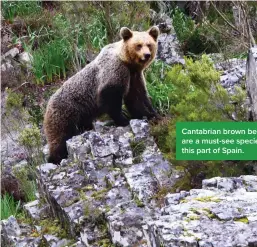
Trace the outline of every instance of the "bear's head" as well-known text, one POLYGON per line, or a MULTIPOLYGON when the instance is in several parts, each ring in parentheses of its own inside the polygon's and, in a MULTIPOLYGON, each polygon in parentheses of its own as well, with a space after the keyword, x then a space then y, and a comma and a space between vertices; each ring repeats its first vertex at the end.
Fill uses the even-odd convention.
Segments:
POLYGON ((143 69, 150 65, 155 57, 157 50, 157 40, 159 33, 158 27, 154 26, 147 31, 143 32, 132 31, 126 27, 122 27, 120 31, 120 35, 122 39, 122 49, 121 54, 122 60, 140 69, 143 69))

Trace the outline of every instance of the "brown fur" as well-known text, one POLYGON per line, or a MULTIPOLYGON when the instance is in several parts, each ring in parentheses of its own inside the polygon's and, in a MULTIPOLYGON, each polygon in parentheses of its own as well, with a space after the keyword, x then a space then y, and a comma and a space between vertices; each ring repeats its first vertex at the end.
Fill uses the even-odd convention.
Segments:
POLYGON ((44 120, 44 128, 49 146, 50 153, 49 162, 58 163, 67 156, 66 140, 79 133, 92 128, 92 122, 98 116, 107 112, 117 125, 124 126, 128 124, 128 120, 122 113, 122 99, 133 118, 141 118, 145 116, 149 118, 158 117, 151 105, 147 93, 143 71, 151 63, 155 56, 157 48, 157 39, 159 32, 158 27, 152 27, 148 32, 133 32, 127 28, 122 28, 120 33, 122 40, 104 47, 96 59, 67 81, 63 85, 50 99, 47 108, 44 120))

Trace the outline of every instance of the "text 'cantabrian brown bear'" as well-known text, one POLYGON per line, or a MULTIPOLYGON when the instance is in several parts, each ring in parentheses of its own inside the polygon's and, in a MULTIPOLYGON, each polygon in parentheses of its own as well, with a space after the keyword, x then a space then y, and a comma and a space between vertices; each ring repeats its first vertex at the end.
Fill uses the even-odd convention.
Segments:
POLYGON ((105 112, 113 119, 116 125, 125 126, 129 124, 129 120, 122 114, 122 104, 123 100, 132 118, 140 119, 145 116, 149 119, 155 118, 159 118, 158 114, 154 110, 148 97, 143 73, 144 69, 148 67, 155 57, 157 49, 157 40, 159 33, 159 28, 154 26, 145 32, 140 32, 132 31, 125 27, 121 28, 120 35, 122 39, 118 42, 105 46, 97 57, 89 64, 63 84, 49 100, 44 119, 44 129, 47 139, 50 153, 48 162, 59 163, 62 159, 67 157, 66 141, 73 136, 93 128, 92 121, 105 112))

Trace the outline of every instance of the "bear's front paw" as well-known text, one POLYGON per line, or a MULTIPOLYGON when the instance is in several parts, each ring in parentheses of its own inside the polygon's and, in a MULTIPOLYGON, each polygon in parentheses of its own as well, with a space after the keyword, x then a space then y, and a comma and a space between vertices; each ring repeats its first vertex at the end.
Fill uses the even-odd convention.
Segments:
POLYGON ((129 125, 129 121, 126 117, 122 116, 118 117, 120 118, 114 120, 115 124, 119 126, 125 126, 129 125))
POLYGON ((157 113, 155 113, 153 114, 149 116, 148 115, 148 120, 154 121, 158 121, 162 120, 162 116, 157 113))

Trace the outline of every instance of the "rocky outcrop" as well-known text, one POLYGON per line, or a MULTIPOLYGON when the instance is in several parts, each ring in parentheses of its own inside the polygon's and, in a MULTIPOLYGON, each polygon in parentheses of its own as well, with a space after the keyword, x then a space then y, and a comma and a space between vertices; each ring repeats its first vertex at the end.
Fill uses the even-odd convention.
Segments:
POLYGON ((99 241, 108 238, 111 242, 124 246, 132 246, 146 241, 142 226, 147 218, 154 212, 156 201, 155 195, 163 188, 171 188, 179 176, 172 167, 162 156, 149 132, 149 126, 146 121, 130 120, 130 127, 107 127, 99 123, 94 127, 97 131, 89 131, 80 136, 76 136, 66 142, 70 159, 62 161, 61 167, 50 164, 44 164, 38 168, 40 189, 46 196, 53 214, 58 218, 71 237, 79 236, 85 246, 99 246, 99 241))
POLYGON ((148 221, 144 227, 146 234, 151 246, 170 246, 175 247, 184 246, 191 247, 195 246, 204 247, 211 246, 215 247, 228 246, 234 247, 239 246, 257 246, 257 191, 257 176, 242 176, 238 178, 214 178, 203 181, 203 188, 190 190, 189 192, 184 191, 174 194, 170 194, 165 197, 165 206, 161 209, 162 215, 156 220, 148 221))
POLYGON ((185 63, 182 54, 180 50, 179 43, 177 39, 177 37, 175 33, 171 33, 167 34, 168 33, 163 33, 159 35, 158 42, 158 52, 156 58, 161 60, 170 65, 176 64, 180 64, 184 65, 185 63))
POLYGON ((251 105, 252 117, 254 121, 257 121, 257 46, 255 47, 250 49, 248 56, 247 66, 246 83, 248 93, 250 100, 251 105))
POLYGON ((14 241, 15 246, 39 246, 38 241, 48 244, 45 246, 62 246, 93 247, 114 245, 127 247, 136 246, 144 247, 177 246, 181 247, 186 246, 216 247, 231 246, 257 246, 257 176, 242 176, 238 178, 215 178, 203 180, 203 189, 194 189, 177 193, 168 193, 182 174, 178 173, 163 157, 149 133, 149 124, 144 120, 131 120, 129 127, 113 127, 97 122, 94 131, 88 131, 67 141, 69 158, 62 161, 60 166, 49 163, 38 166, 38 179, 41 198, 24 206, 28 216, 37 222, 46 215, 50 215, 58 220, 67 233, 66 237, 62 237, 52 234, 38 231, 40 236, 26 236, 8 230, 6 221, 2 222, 3 241, 14 241), (18 245, 27 241, 35 245, 18 245), (43 206, 42 201, 43 197, 47 203, 43 206))
POLYGON ((14 87, 20 85, 22 82, 22 72, 18 62, 13 59, 14 57, 18 55, 19 51, 17 48, 13 48, 3 55, 1 65, 1 87, 3 91, 6 87, 14 87))
POLYGON ((226 61, 220 62, 215 64, 215 68, 219 71, 221 72, 220 81, 221 85, 232 95, 235 91, 235 86, 239 86, 239 88, 244 81, 245 81, 246 69, 246 60, 244 59, 238 59, 234 58, 236 59, 230 59, 226 61))
POLYGON ((153 23, 159 27, 161 33, 158 38, 158 47, 157 54, 156 58, 161 60, 166 63, 170 65, 177 64, 185 64, 184 58, 180 48, 179 42, 173 26, 172 23, 172 19, 165 14, 161 13, 162 14, 154 12, 156 11, 151 11, 151 16, 153 23))

